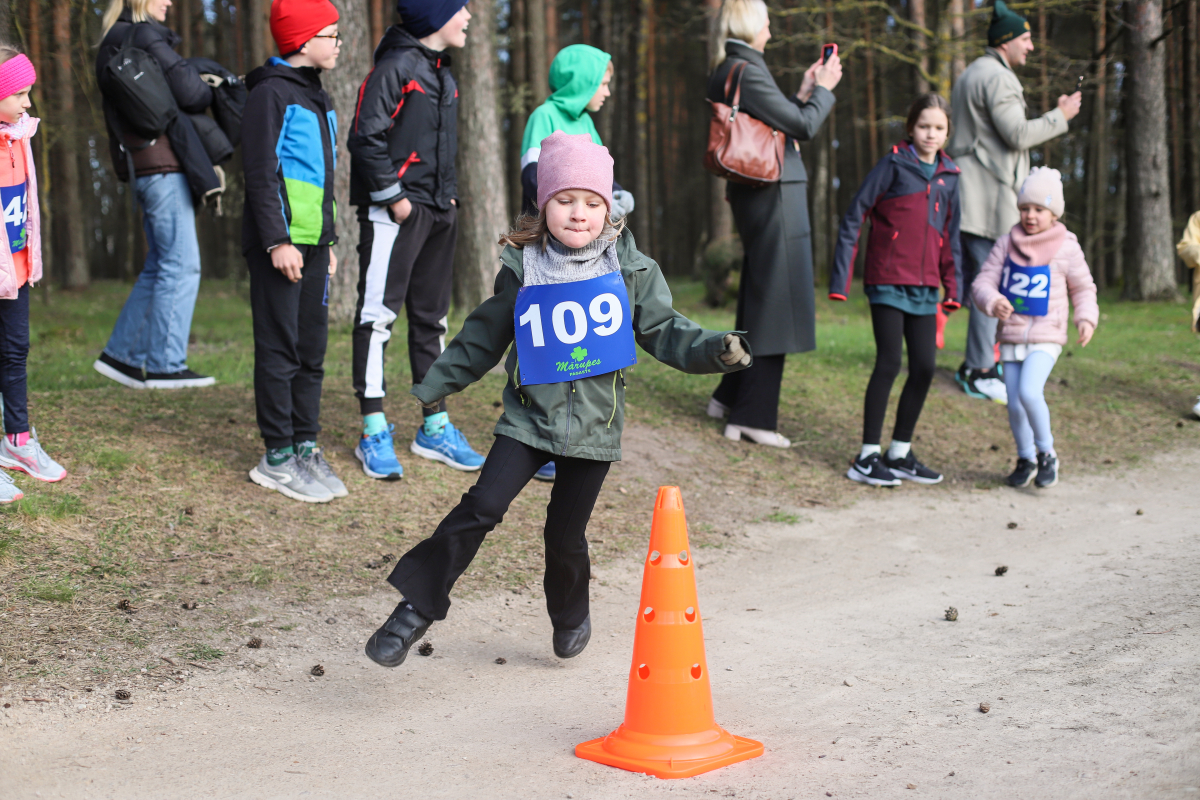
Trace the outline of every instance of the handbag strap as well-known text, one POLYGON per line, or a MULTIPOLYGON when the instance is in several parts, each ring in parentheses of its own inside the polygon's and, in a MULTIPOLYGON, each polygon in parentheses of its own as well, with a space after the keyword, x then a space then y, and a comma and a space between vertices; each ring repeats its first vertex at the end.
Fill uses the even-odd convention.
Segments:
POLYGON ((726 104, 732 107, 734 116, 736 116, 737 110, 740 104, 740 86, 743 74, 748 62, 744 60, 739 60, 730 70, 727 76, 724 89, 724 95, 726 104), (735 73, 737 78, 732 101, 730 101, 730 89, 734 79, 735 73))

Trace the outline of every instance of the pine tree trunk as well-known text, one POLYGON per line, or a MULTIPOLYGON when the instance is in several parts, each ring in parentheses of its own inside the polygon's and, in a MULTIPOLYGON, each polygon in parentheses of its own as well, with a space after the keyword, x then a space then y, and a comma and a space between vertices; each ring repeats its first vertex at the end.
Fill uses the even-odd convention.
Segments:
MULTIPOLYGON (((273 51, 268 49, 269 32, 267 23, 270 4, 269 0, 243 0, 246 7, 246 21, 248 26, 250 71, 264 64, 268 53, 273 51)), ((347 55, 345 45, 342 49, 342 57, 347 55)), ((344 68, 344 62, 338 66, 344 68)))
POLYGON ((1172 299, 1176 294, 1168 171, 1167 114, 1165 90, 1165 49, 1160 42, 1151 48, 1151 43, 1161 36, 1163 21, 1161 0, 1127 0, 1126 5, 1128 40, 1128 89, 1126 93, 1126 143, 1128 180, 1126 257, 1124 296, 1129 299, 1142 300, 1172 299))
POLYGON ((85 289, 91 280, 85 252, 80 175, 77 156, 78 132, 75 117, 75 83, 72 71, 71 0, 55 0, 52 7, 54 50, 54 73, 56 105, 55 142, 53 149, 54 191, 52 207, 59 246, 56 255, 66 289, 85 289))
POLYGON ((964 0, 950 0, 948 13, 951 17, 952 54, 951 61, 951 87, 956 82, 966 67, 966 61, 964 48, 966 39, 966 29, 964 15, 964 0))
MULTIPOLYGON (((726 182, 710 174, 709 179, 710 204, 709 227, 709 241, 732 235, 734 226, 731 208, 725 198, 726 182)), ((724 54, 724 42, 720 39, 718 25, 721 0, 705 0, 706 11, 708 20, 708 35, 707 52, 710 65, 724 54)))
POLYGON ((634 73, 630 78, 634 84, 635 92, 631 119, 634 127, 632 141, 634 147, 633 170, 633 191, 636 201, 643 205, 631 216, 630 221, 636 237, 643 248, 649 248, 651 232, 651 218, 649 204, 649 148, 647 118, 647 109, 649 89, 648 82, 650 48, 649 37, 649 6, 652 0, 636 0, 634 33, 635 38, 634 73))
POLYGON ((559 5, 558 0, 543 0, 545 7, 546 64, 549 65, 553 60, 559 49, 559 5))
POLYGON ((324 88, 330 96, 339 121, 337 170, 335 176, 335 198, 338 212, 337 227, 338 243, 334 249, 338 262, 338 270, 329 283, 329 313, 331 320, 348 321, 352 319, 357 299, 359 264, 357 249, 359 233, 355 210, 349 202, 350 158, 345 146, 346 136, 353 118, 359 87, 370 69, 374 43, 371 39, 369 14, 367 4, 358 0, 333 0, 340 14, 338 26, 343 42, 336 68, 322 75, 324 88))
POLYGON ((879 153, 877 120, 876 93, 874 58, 875 53, 872 44, 872 26, 869 14, 864 14, 863 21, 864 40, 865 44, 864 51, 867 126, 869 151, 867 160, 872 166, 879 153))
MULTIPOLYGON (((1107 56, 1102 54, 1095 62, 1095 77, 1096 87, 1093 99, 1089 141, 1091 151, 1087 171, 1087 202, 1085 212, 1085 251, 1095 280, 1102 289, 1107 285, 1106 263, 1108 259, 1106 235, 1109 224, 1107 213, 1109 202, 1108 188, 1110 175, 1108 149, 1107 56)), ((1095 21, 1094 52, 1099 52, 1104 48, 1107 34, 1107 0, 1099 0, 1095 21)))
POLYGON ((546 59, 547 47, 546 14, 546 0, 525 0, 525 13, 527 24, 527 52, 528 72, 533 108, 544 102, 548 95, 548 71, 549 63, 546 59))
POLYGON ((1197 79, 1198 13, 1197 0, 1185 0, 1185 42, 1183 66, 1184 123, 1184 151, 1186 184, 1185 195, 1187 203, 1186 213, 1190 214, 1200 209, 1200 134, 1200 105, 1197 95, 1200 90, 1197 79))
POLYGON ((506 229, 509 219, 506 198, 503 142, 497 101, 500 96, 498 75, 499 63, 495 47, 495 0, 472 0, 473 20, 466 48, 457 55, 455 74, 459 82, 458 140, 457 171, 459 195, 458 240, 455 258, 453 296, 456 307, 468 312, 492 294, 500 249, 496 241, 506 229))
POLYGON ((928 58, 926 28, 926 0, 908 0, 910 21, 919 29, 913 32, 914 48, 916 52, 917 64, 913 69, 914 79, 914 90, 916 94, 927 93, 931 89, 928 82, 924 77, 928 72, 929 63, 928 58))
POLYGON ((528 41, 525 0, 509 0, 509 60, 511 95, 508 139, 509 205, 513 218, 521 213, 522 190, 521 179, 522 167, 521 162, 524 131, 531 110, 528 106, 531 97, 528 76, 528 41))

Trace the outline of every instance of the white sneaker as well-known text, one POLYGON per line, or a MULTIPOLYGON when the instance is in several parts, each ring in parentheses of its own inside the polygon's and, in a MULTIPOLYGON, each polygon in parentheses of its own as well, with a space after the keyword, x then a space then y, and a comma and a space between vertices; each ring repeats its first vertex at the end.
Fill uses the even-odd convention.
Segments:
POLYGON ((1200 397, 1198 395, 1196 404, 1192 407, 1192 412, 1195 416, 1200 417, 1200 397))
POLYGON ((706 414, 710 417, 717 419, 724 419, 729 413, 729 407, 725 404, 715 399, 710 397, 706 409, 706 414))
POLYGON ((0 471, 0 504, 7 504, 22 499, 24 496, 22 491, 6 473, 0 471))
POLYGON ((67 474, 66 470, 51 458, 42 448, 37 438, 36 430, 31 428, 28 439, 23 446, 17 447, 11 444, 7 435, 0 437, 0 467, 23 472, 39 480, 47 482, 57 482, 63 480, 67 474))
POLYGON ((974 381, 974 388, 989 399, 999 404, 1007 405, 1007 392, 1005 383, 999 379, 995 378, 982 378, 974 381))
POLYGON ((725 438, 735 441, 740 441, 743 436, 756 443, 781 448, 789 448, 791 444, 790 440, 775 431, 766 430, 731 424, 727 424, 724 431, 725 438))

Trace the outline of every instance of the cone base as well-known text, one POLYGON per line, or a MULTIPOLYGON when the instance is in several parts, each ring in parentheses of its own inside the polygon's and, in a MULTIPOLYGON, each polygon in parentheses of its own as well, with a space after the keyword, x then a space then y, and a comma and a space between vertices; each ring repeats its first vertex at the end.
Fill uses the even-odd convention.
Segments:
POLYGON ((760 756, 765 752, 762 743, 744 737, 732 736, 733 748, 721 755, 689 759, 687 749, 682 747, 677 757, 641 758, 612 753, 604 747, 607 736, 576 745, 575 754, 580 758, 638 773, 644 773, 663 779, 673 779, 690 777, 760 756))

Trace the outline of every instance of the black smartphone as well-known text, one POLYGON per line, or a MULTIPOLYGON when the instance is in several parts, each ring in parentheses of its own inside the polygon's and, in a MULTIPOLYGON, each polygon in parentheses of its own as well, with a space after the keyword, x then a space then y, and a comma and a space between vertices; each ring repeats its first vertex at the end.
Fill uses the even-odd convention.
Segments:
POLYGON ((1081 92, 1085 80, 1085 76, 1081 75, 1078 79, 1077 83, 1075 87, 1074 92, 1081 92))
POLYGON ((828 43, 823 46, 822 64, 827 63, 833 55, 837 54, 838 46, 836 43, 828 43))

